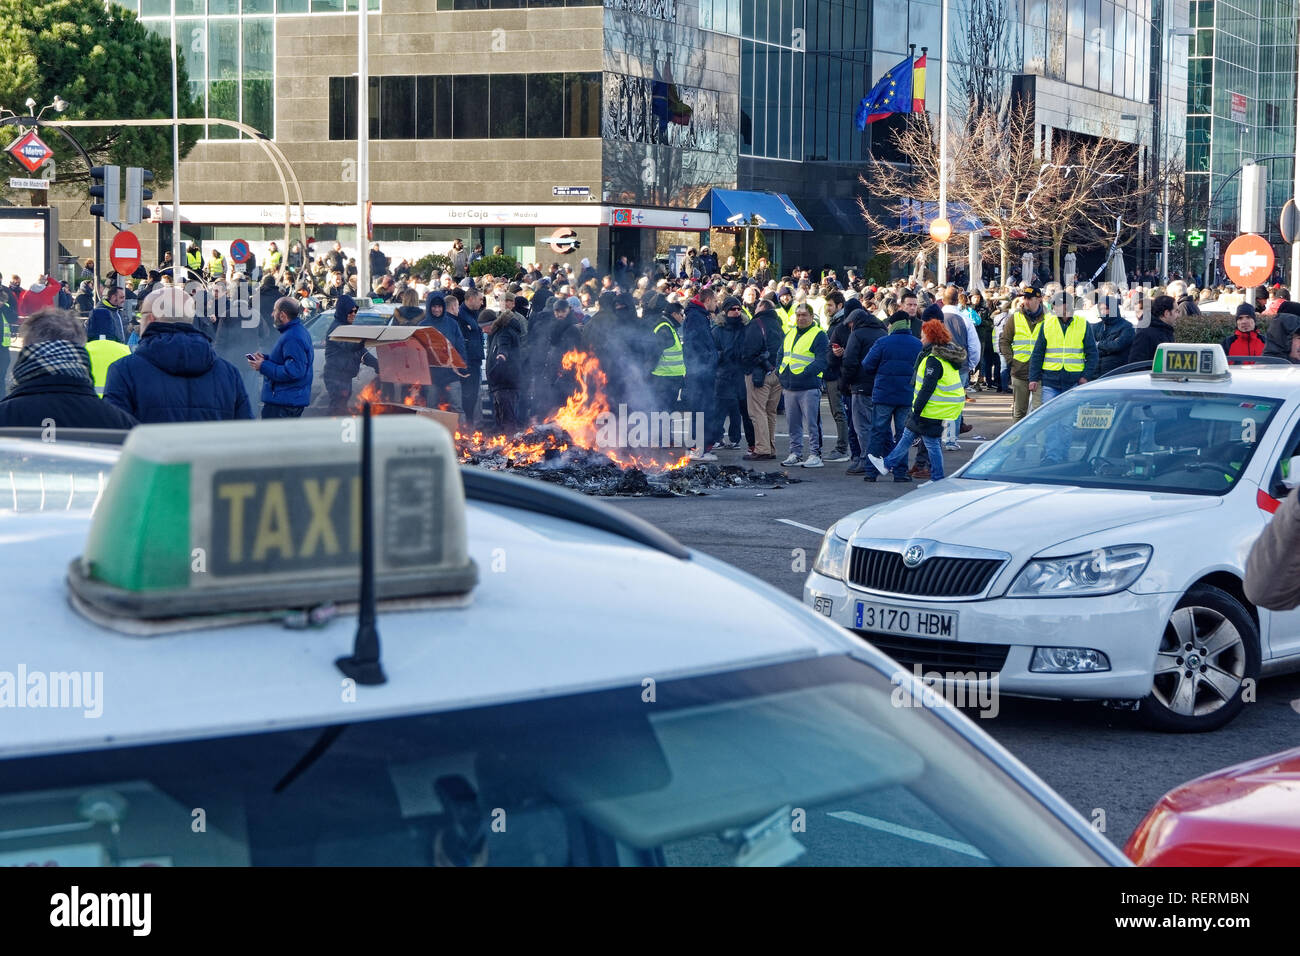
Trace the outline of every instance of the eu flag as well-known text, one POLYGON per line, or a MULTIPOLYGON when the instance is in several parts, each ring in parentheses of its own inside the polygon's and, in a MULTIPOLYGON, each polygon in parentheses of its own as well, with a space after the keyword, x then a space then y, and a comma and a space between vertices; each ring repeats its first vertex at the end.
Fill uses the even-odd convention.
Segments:
POLYGON ((856 113, 855 119, 857 130, 865 130, 866 125, 893 113, 912 112, 913 59, 909 56, 887 72, 861 101, 856 113))

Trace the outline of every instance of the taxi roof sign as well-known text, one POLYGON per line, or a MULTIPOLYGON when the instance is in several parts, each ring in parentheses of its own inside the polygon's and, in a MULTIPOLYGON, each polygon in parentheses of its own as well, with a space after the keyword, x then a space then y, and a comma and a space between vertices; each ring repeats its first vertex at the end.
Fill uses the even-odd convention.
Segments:
POLYGON ((1225 381, 1230 379, 1228 360, 1220 344, 1194 344, 1160 343, 1156 349, 1151 372, 1152 378, 1171 379, 1182 381, 1202 380, 1209 381, 1225 381))
MULTIPOLYGON (((320 419, 137 426, 129 435, 94 515, 85 550, 70 566, 67 579, 75 604, 101 615, 152 619, 244 611, 280 610, 358 599, 361 544, 361 419, 320 419)), ((477 582, 477 568, 468 555, 463 484, 449 432, 433 420, 419 416, 386 416, 374 421, 376 589, 379 600, 464 594, 477 582)))

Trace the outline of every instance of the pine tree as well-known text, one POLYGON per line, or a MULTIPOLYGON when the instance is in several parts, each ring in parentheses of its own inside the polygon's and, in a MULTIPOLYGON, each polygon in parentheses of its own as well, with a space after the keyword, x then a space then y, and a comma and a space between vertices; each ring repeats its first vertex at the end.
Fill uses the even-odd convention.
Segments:
POLYGON ((769 269, 776 275, 775 267, 771 264, 769 249, 762 230, 758 228, 751 228, 746 269, 748 275, 753 276, 757 270, 760 259, 769 259, 769 269))

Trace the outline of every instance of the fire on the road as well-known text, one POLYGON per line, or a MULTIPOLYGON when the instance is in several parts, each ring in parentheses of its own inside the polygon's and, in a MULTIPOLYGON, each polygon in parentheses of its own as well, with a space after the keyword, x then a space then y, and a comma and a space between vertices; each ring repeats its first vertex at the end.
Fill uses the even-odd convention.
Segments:
MULTIPOLYGON (((662 460, 647 454, 636 455, 623 449, 606 447, 600 440, 601 422, 612 412, 606 391, 607 377, 594 354, 574 350, 563 355, 561 368, 574 376, 575 385, 564 405, 545 421, 513 436, 487 435, 480 431, 469 433, 456 430, 455 438, 462 461, 480 460, 486 456, 501 457, 511 467, 525 466, 553 460, 563 463, 575 453, 584 457, 602 456, 622 468, 636 468, 646 472, 663 472, 683 468, 691 462, 688 454, 665 456, 662 460)), ((397 410, 382 400, 379 383, 373 379, 358 395, 355 406, 358 412, 363 402, 371 402, 373 415, 397 410)), ((408 389, 401 402, 406 406, 424 406, 423 388, 417 385, 408 389)))

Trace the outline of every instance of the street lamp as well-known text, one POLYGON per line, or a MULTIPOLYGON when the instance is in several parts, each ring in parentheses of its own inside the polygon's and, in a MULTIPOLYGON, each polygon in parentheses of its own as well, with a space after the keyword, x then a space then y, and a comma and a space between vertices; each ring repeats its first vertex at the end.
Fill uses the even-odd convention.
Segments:
MULTIPOLYGON (((1162 277, 1167 284, 1169 272, 1169 178, 1158 166, 1156 171, 1162 178, 1163 231, 1162 277)), ((1172 39, 1179 37, 1194 38, 1197 32, 1193 27, 1168 27, 1165 31, 1163 48, 1164 56, 1162 63, 1162 84, 1167 88, 1169 80, 1169 74, 1166 65, 1172 58, 1169 54, 1169 44, 1172 39)), ((1161 160, 1167 163, 1167 109, 1162 108, 1160 118, 1160 149, 1159 153, 1161 160)))

